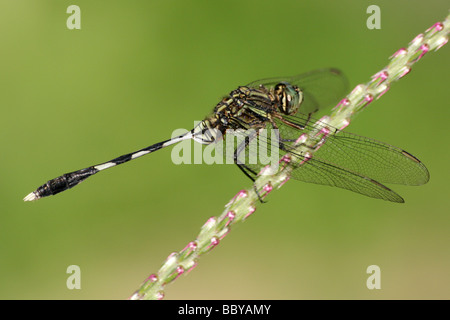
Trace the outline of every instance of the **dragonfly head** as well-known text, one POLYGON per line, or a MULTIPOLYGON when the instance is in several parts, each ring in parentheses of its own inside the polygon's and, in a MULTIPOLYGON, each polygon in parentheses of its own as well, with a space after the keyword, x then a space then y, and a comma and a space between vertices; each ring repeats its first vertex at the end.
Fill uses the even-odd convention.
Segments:
POLYGON ((274 93, 279 103, 279 111, 287 115, 291 115, 295 114, 298 110, 303 99, 303 94, 301 90, 296 86, 294 86, 286 82, 281 82, 276 85, 274 89, 274 93))

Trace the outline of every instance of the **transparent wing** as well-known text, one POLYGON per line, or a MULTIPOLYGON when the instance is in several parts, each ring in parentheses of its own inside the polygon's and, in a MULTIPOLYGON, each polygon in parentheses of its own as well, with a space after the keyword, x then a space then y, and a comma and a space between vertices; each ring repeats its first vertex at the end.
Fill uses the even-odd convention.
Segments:
POLYGON ((292 177, 301 181, 325 185, 342 188, 374 198, 395 202, 402 203, 404 202, 403 198, 394 191, 373 179, 360 174, 338 166, 335 164, 316 158, 312 158, 302 166, 292 172, 292 177))
POLYGON ((325 69, 319 69, 302 74, 290 77, 281 77, 258 80, 250 83, 246 86, 254 88, 259 88, 261 85, 269 89, 273 88, 277 84, 281 82, 287 82, 298 87, 303 91, 304 99, 299 111, 305 114, 313 113, 321 109, 334 106, 348 93, 349 84, 347 79, 340 70, 332 68, 327 68, 325 69))
MULTIPOLYGON (((406 151, 402 149, 380 141, 343 131, 330 135, 323 146, 314 154, 314 158, 319 159, 325 162, 331 163, 383 183, 387 183, 407 185, 422 185, 429 181, 429 172, 423 163, 418 159, 406 151)), ((278 125, 282 139, 288 140, 285 143, 287 150, 292 149, 293 140, 298 138, 300 131, 285 124, 280 121, 278 125)), ((286 117, 291 121, 295 121, 305 123, 305 116, 298 115, 293 117, 286 117)), ((311 124, 318 122, 317 120, 311 119, 304 129, 311 129, 311 124)), ((334 128, 330 128, 333 133, 334 128)))
MULTIPOLYGON (((372 198, 381 199, 393 202, 403 203, 404 201, 402 197, 392 190, 378 182, 372 179, 340 167, 335 164, 326 162, 314 157, 297 168, 292 171, 291 177, 298 180, 305 182, 337 187, 358 193, 372 198)), ((255 179, 263 166, 252 164, 246 164, 240 167, 251 177, 255 179)), ((296 154, 300 162, 306 159, 303 156, 296 154)), ((280 154, 293 153, 282 150, 280 154)))
MULTIPOLYGON (((396 202, 404 202, 400 195, 380 183, 392 183, 410 185, 420 185, 426 183, 429 179, 429 173, 425 166, 416 158, 402 149, 368 138, 345 132, 341 132, 336 135, 330 135, 324 145, 307 162, 292 171, 292 177, 300 181, 338 187, 371 197, 396 202)), ((264 137, 258 136, 258 144, 249 144, 245 146, 245 153, 241 152, 244 148, 241 146, 240 154, 242 166, 248 175, 255 178, 262 168, 275 158, 271 154, 275 146, 280 149, 280 157, 288 153, 296 155, 301 163, 305 159, 304 155, 294 153, 293 143, 302 134, 302 130, 290 126, 276 119, 276 124, 279 130, 279 141, 270 136, 264 137), (257 153, 258 162, 254 162, 257 153), (264 151, 264 144, 269 151, 264 151), (262 150, 268 155, 261 155, 262 150)), ((290 117, 289 121, 301 120, 303 124, 308 120, 298 117, 290 117)), ((307 123, 305 130, 309 131, 311 125, 307 123)), ((313 123, 316 121, 311 119, 308 123, 313 123)), ((269 124, 267 128, 273 128, 269 124)))

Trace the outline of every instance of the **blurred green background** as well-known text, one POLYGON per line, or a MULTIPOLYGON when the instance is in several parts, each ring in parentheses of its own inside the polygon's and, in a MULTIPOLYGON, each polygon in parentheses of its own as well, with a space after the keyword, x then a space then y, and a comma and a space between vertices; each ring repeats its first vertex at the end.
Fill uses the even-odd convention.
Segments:
MULTIPOLYGON (((448 1, 380 1, 382 30, 369 30, 366 25, 368 1, 50 1, 2 1, 0 5, 1 54, 0 65, 1 144, 0 189, 0 299, 127 299, 149 274, 157 271, 167 256, 195 238, 206 219, 221 214, 224 205, 240 190, 251 187, 250 181, 233 165, 173 165, 170 148, 102 173, 71 191, 33 203, 23 203, 22 198, 44 182, 63 173, 86 167, 168 138, 175 128, 190 128, 207 114, 223 96, 238 86, 260 78, 296 74, 331 65, 344 70, 352 85, 368 82, 370 76, 385 66, 393 53, 436 22, 448 15, 448 1), (73 263, 81 267, 81 290, 66 289, 66 268, 73 263), (66 28, 67 7, 73 3, 81 7, 81 31, 66 28)), ((449 117, 448 86, 450 47, 446 47, 425 56, 411 73, 359 116, 347 130, 402 147, 420 158, 430 170, 431 182, 421 187, 391 186, 407 200, 401 205, 368 198, 344 190, 292 181, 270 196, 245 223, 235 229, 188 274, 166 287, 166 299, 450 299, 450 226, 448 121, 449 117), (366 289, 366 267, 375 264, 381 268, 381 290, 366 289)))

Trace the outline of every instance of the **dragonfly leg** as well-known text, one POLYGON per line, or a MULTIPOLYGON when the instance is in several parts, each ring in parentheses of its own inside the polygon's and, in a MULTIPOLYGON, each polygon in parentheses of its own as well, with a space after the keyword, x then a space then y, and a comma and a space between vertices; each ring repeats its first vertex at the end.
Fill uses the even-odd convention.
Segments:
POLYGON ((254 139, 259 135, 256 131, 249 136, 245 137, 244 141, 237 147, 234 153, 234 161, 235 163, 242 172, 249 178, 253 181, 253 186, 254 190, 257 195, 260 202, 262 203, 266 203, 268 201, 264 201, 258 191, 256 187, 255 180, 254 176, 255 178, 258 174, 246 165, 238 161, 238 158, 242 151, 245 151, 245 149, 253 139, 254 139))
POLYGON ((256 130, 252 135, 245 137, 244 141, 241 142, 235 150, 233 157, 233 161, 244 174, 254 182, 257 175, 257 173, 255 172, 246 165, 244 163, 240 163, 239 158, 239 156, 245 149, 250 143, 250 141, 254 139, 257 135, 256 130))

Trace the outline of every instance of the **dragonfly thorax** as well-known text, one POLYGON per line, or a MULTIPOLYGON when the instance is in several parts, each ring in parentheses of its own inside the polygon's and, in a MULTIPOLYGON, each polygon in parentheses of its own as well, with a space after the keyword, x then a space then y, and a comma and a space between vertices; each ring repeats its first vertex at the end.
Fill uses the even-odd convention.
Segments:
POLYGON ((278 107, 280 112, 287 115, 294 115, 298 110, 303 100, 303 94, 301 90, 296 86, 294 86, 286 82, 281 82, 275 86, 274 90, 274 94, 278 102, 278 107))
POLYGON ((228 129, 259 129, 264 128, 269 121, 270 115, 275 112, 279 112, 286 115, 292 115, 296 114, 303 100, 303 93, 298 87, 287 82, 280 82, 271 89, 261 86, 254 88, 243 86, 239 87, 217 104, 212 113, 194 128, 193 135, 194 140, 203 144, 208 144, 212 143, 225 134, 228 129))
POLYGON ((245 86, 241 86, 234 90, 226 97, 221 100, 215 107, 212 113, 196 126, 192 131, 194 140, 203 144, 210 144, 217 140, 222 136, 225 135, 227 130, 252 129, 259 129, 265 127, 269 114, 276 110, 275 103, 276 97, 264 87, 260 88, 250 88, 245 86))

